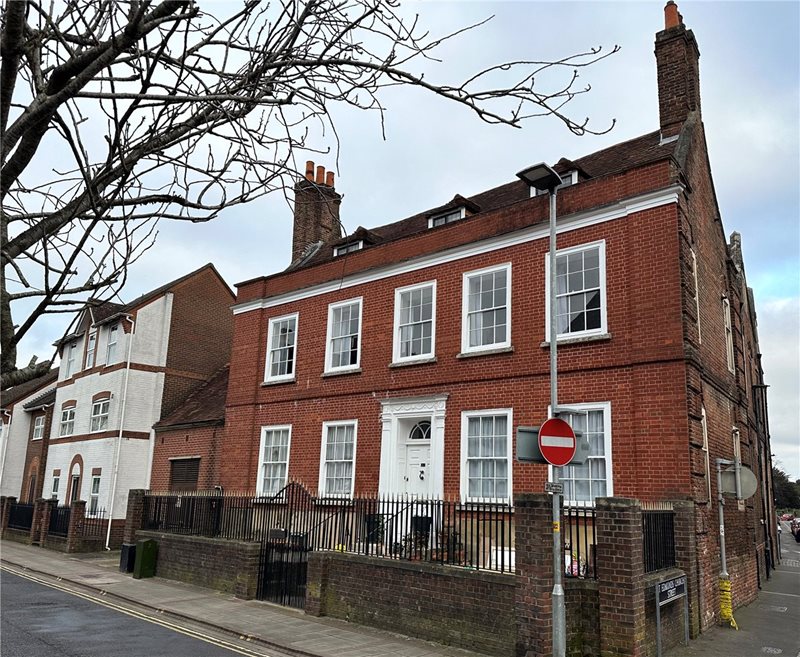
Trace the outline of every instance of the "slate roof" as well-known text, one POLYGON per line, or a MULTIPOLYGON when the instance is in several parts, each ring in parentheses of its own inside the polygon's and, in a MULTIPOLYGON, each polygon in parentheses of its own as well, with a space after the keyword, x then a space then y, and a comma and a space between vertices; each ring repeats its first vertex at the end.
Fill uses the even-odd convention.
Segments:
POLYGON ((46 405, 50 405, 55 402, 56 394, 56 388, 54 387, 41 395, 40 395, 24 405, 24 410, 34 410, 46 405))
POLYGON ((155 430, 165 430, 178 427, 217 424, 224 424, 226 395, 228 382, 229 367, 227 365, 194 390, 184 402, 172 413, 154 425, 155 430))
POLYGON ((56 381, 58 374, 58 368, 53 368, 47 373, 37 378, 10 388, 2 392, 2 398, 1 407, 6 409, 18 401, 34 393, 41 388, 56 381))
MULTIPOLYGON (((328 244, 324 244, 302 261, 293 263, 289 269, 294 271, 333 260, 334 247, 368 236, 364 248, 393 241, 428 230, 428 219, 434 214, 463 205, 470 211, 480 213, 495 210, 530 198, 530 187, 520 179, 510 182, 466 198, 457 194, 453 200, 438 207, 392 223, 370 229, 359 227, 354 234, 328 244)), ((617 174, 673 157, 678 141, 671 141, 662 145, 659 130, 641 136, 609 147, 574 160, 563 158, 553 166, 557 172, 562 173, 577 169, 579 173, 579 182, 617 174)))

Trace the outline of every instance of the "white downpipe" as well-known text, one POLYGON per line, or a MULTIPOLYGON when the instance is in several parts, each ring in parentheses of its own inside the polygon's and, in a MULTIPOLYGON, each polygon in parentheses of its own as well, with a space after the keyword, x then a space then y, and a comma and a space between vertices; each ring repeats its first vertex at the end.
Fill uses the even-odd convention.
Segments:
POLYGON ((114 464, 112 472, 112 478, 109 493, 109 504, 107 532, 106 536, 105 549, 110 551, 110 538, 113 519, 114 503, 121 450, 121 444, 123 436, 123 431, 130 371, 132 348, 135 332, 135 321, 130 315, 126 315, 125 319, 131 323, 131 330, 128 342, 128 349, 125 372, 125 379, 120 411, 119 429, 115 451, 114 464))
POLYGON ((3 412, 2 414, 8 417, 8 424, 4 423, 2 436, 3 444, 2 454, 0 456, 0 483, 1 485, 4 475, 4 471, 9 439, 13 416, 13 409, 10 413, 3 412))

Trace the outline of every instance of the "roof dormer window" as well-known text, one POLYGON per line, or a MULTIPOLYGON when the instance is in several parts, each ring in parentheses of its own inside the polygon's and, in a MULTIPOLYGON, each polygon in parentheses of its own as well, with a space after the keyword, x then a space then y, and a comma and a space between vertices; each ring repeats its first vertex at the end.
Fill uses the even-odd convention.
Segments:
POLYGON ((348 243, 334 248, 334 256, 337 257, 343 255, 363 249, 364 243, 362 239, 357 241, 348 243))
MULTIPOLYGON (((556 189, 560 189, 572 185, 577 184, 578 180, 578 170, 572 170, 558 175, 560 175, 562 182, 556 189)), ((531 186, 531 196, 542 195, 546 195, 548 190, 538 190, 533 186, 531 186)))
POLYGON ((466 210, 464 207, 460 207, 453 210, 429 218, 429 228, 440 226, 463 219, 466 215, 466 210))

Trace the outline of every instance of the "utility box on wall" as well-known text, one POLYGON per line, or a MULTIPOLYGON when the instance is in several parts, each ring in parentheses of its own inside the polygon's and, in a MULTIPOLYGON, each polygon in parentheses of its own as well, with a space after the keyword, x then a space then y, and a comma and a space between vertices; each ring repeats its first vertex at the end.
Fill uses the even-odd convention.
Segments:
POLYGON ((143 578, 154 577, 156 570, 156 566, 158 545, 156 541, 149 539, 143 539, 136 542, 135 559, 133 571, 133 577, 137 579, 143 578))

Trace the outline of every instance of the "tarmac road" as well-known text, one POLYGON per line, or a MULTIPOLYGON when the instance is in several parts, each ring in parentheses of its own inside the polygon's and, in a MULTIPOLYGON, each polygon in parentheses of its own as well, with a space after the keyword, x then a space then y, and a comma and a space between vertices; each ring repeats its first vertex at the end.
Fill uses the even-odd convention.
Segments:
POLYGON ((111 602, 83 594, 77 595, 4 571, 0 571, 0 604, 3 608, 0 623, 0 653, 5 657, 233 657, 239 655, 253 657, 270 654, 259 650, 234 646, 232 641, 209 635, 200 639, 200 633, 187 627, 181 628, 165 621, 146 620, 145 616, 132 610, 126 610, 111 602))

